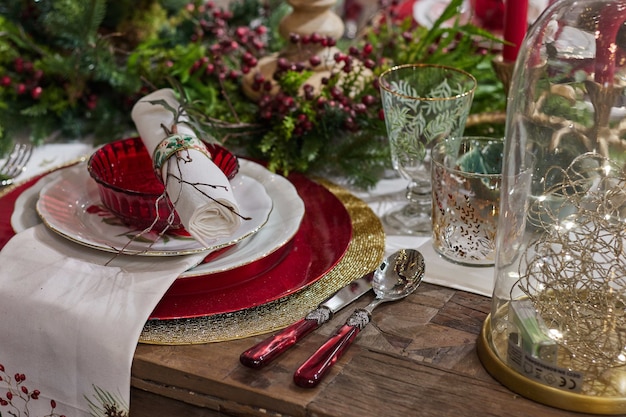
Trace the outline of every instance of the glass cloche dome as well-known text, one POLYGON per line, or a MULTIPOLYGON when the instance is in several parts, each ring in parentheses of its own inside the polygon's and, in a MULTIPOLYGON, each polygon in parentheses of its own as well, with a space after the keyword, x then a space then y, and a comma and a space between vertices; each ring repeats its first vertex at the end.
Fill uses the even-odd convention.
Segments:
POLYGON ((529 30, 517 60, 511 80, 507 111, 505 153, 492 308, 478 343, 478 353, 485 367, 494 377, 517 393, 548 405, 576 411, 609 414, 626 414, 626 0, 601 1, 561 0, 549 6, 529 30))

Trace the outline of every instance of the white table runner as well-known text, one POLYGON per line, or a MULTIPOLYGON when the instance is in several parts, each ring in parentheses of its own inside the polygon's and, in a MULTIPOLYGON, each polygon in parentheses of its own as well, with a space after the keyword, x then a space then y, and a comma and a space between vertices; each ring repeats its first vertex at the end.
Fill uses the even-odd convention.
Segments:
POLYGON ((31 417, 48 415, 54 402, 57 414, 69 416, 97 415, 108 407, 127 408, 129 403, 131 363, 137 341, 146 320, 162 296, 180 273, 200 262, 206 254, 165 258, 118 256, 107 266, 103 266, 112 259, 112 254, 90 249, 68 241, 50 231, 42 224, 20 233, 10 240, 0 253, 0 332, 2 336, 0 360, 5 370, 0 391, 13 391, 12 405, 23 414, 31 417), (27 379, 15 378, 15 374, 24 375, 27 379), (32 395, 35 389, 39 392, 35 399, 32 395))

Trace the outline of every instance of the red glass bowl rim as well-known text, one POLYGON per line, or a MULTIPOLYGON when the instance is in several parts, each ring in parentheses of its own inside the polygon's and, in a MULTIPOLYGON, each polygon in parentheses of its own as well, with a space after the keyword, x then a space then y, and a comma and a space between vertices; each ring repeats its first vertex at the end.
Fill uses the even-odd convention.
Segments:
MULTIPOLYGON (((104 145, 92 153, 88 160, 87 166, 90 176, 99 184, 109 189, 131 195, 138 196, 158 198, 162 193, 151 193, 143 191, 139 191, 121 187, 103 180, 101 175, 94 170, 93 163, 94 159, 107 149, 112 149, 114 145, 127 143, 128 142, 138 142, 141 146, 135 149, 139 152, 144 151, 147 155, 148 153, 139 136, 135 136, 111 142, 104 145)), ((223 149, 227 152, 232 153, 225 148, 217 144, 207 143, 205 142, 206 145, 223 149)), ((162 185, 162 184, 158 177, 154 174, 154 180, 162 185)), ((145 169, 153 172, 151 167, 145 169)))

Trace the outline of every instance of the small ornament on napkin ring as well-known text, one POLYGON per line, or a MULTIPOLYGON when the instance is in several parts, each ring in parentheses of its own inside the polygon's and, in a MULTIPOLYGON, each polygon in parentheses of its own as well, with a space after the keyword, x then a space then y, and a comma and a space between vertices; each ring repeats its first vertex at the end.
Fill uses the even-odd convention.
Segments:
POLYGON ((178 152, 190 149, 194 149, 205 154, 210 160, 212 157, 202 142, 197 138, 193 136, 184 134, 173 134, 160 142, 153 152, 153 168, 158 178, 162 180, 162 170, 163 166, 168 159, 178 152))

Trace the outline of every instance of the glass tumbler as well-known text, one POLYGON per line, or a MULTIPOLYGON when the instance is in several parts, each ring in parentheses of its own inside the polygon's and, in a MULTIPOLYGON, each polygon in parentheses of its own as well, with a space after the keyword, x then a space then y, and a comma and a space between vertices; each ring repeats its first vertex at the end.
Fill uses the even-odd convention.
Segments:
POLYGON ((433 230, 432 241, 435 251, 449 261, 469 266, 493 266, 495 258, 496 234, 499 210, 503 140, 484 137, 464 137, 460 138, 449 138, 436 142, 432 150, 432 185, 433 207, 432 224, 433 230))

